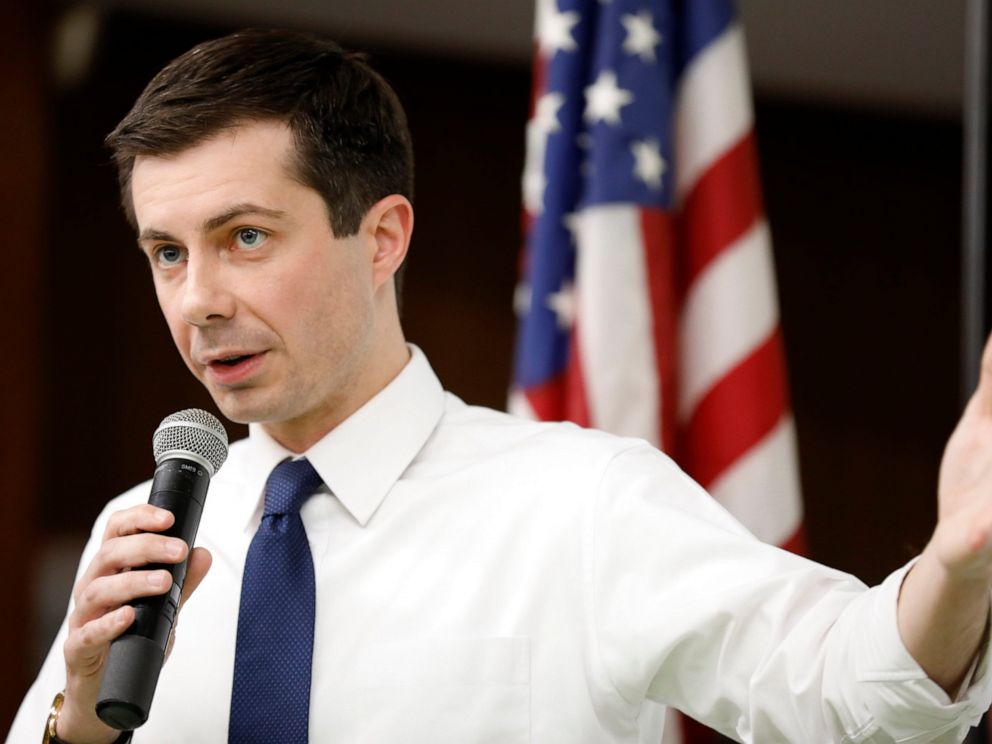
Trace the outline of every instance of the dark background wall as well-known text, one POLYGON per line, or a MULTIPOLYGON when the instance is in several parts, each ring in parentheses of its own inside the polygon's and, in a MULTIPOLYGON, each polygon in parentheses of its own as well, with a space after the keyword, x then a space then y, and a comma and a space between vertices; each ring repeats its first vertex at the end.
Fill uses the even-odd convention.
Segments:
MULTIPOLYGON (((8 270, 1 275, 8 343, 4 372, 7 408, 3 439, 5 490, 2 509, 17 509, 10 522, 24 529, 6 537, 0 558, 6 603, 1 630, 12 653, 0 694, 0 726, 10 720, 65 607, 76 558, 94 517, 108 499, 151 473, 150 434, 163 416, 184 406, 214 407, 183 367, 158 313, 146 265, 117 206, 116 182, 100 143, 158 67, 194 43, 230 29, 119 10, 102 14, 96 52, 83 78, 58 84, 46 73, 45 54, 52 25, 45 13, 19 16, 0 33, 0 48, 27 39, 0 72, 3 82, 19 81, 16 112, 5 116, 18 124, 2 142, 12 150, 0 165, 8 189, 8 270)), ((774 238, 812 556, 875 582, 924 546, 932 526, 938 457, 957 416, 961 134, 957 118, 800 102, 780 96, 758 95, 757 126, 766 199, 774 238)), ((372 49, 374 63, 394 85, 408 109, 418 160, 417 225, 406 282, 404 313, 409 338, 424 347, 446 386, 473 402, 502 407, 509 381, 514 328, 511 306, 519 244, 519 187, 529 90, 527 65, 380 46, 372 49)))
POLYGON ((41 275, 45 258, 45 237, 44 203, 49 183, 48 123, 50 119, 45 86, 43 47, 36 43, 46 28, 42 15, 17 4, 0 4, 0 99, 7 114, 0 116, 0 200, 5 247, 0 282, 0 316, 3 320, 3 361, 0 365, 0 389, 4 390, 0 416, 0 577, 4 605, 0 617, 0 636, 3 640, 5 667, 9 672, 0 675, 0 726, 5 726, 18 697, 23 694, 26 673, 36 665, 27 644, 37 619, 30 597, 32 567, 38 557, 37 542, 43 532, 39 480, 42 383, 40 359, 42 324, 39 314, 45 294, 41 275))

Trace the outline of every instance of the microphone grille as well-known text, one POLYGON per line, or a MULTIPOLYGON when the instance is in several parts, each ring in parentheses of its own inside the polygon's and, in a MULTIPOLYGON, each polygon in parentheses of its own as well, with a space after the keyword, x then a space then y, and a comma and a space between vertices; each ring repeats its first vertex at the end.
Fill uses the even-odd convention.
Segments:
POLYGON ((218 419, 209 412, 199 409, 186 409, 170 415, 163 419, 153 436, 153 450, 156 464, 160 464, 164 460, 188 454, 194 455, 207 462, 212 469, 211 476, 222 466, 228 456, 228 439, 226 431, 218 419))

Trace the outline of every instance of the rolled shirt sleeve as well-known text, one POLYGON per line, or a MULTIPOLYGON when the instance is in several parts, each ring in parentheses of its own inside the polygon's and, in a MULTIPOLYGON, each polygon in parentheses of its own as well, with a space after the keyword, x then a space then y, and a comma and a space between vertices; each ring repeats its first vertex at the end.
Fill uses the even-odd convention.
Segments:
MULTIPOLYGON (((873 720, 871 728, 886 734, 897 742, 956 741, 963 739, 968 725, 975 725, 982 714, 992 703, 992 688, 988 676, 989 646, 987 638, 966 677, 957 698, 953 702, 945 691, 928 677, 906 648, 897 629, 896 607, 901 585, 912 564, 908 564, 888 577, 882 585, 871 590, 871 601, 858 608, 861 614, 854 624, 854 629, 863 624, 867 632, 853 634, 856 688, 863 691, 873 720)), ((885 738, 875 739, 870 736, 855 741, 889 741, 885 738)))
POLYGON ((631 714, 647 699, 673 706, 738 740, 760 742, 890 742, 959 741, 992 702, 986 645, 965 690, 954 703, 923 671, 902 644, 896 624, 896 600, 908 565, 871 590, 853 577, 757 541, 696 484, 663 455, 649 447, 634 446, 616 455, 604 472, 587 529, 590 622, 596 641, 595 661, 605 700, 631 714))

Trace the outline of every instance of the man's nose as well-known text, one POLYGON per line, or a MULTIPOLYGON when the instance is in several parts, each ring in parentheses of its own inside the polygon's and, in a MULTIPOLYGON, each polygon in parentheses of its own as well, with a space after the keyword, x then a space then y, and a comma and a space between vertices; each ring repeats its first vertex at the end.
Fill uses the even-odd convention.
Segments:
POLYGON ((186 322, 196 326, 201 326, 233 317, 236 305, 235 298, 221 261, 212 261, 195 254, 196 258, 191 257, 187 264, 182 309, 183 317, 186 322))

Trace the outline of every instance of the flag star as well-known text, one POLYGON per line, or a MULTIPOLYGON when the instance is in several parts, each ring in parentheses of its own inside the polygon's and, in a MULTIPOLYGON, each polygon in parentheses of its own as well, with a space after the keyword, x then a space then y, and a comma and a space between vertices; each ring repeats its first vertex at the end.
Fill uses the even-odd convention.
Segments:
POLYGON ((535 216, 543 212, 544 206, 543 200, 548 181, 542 169, 538 168, 526 168, 522 180, 522 187, 525 207, 530 214, 535 216))
POLYGON ((635 98, 632 92, 618 87, 617 78, 614 72, 606 70, 600 73, 595 83, 585 88, 586 104, 584 118, 591 123, 602 121, 612 124, 620 124, 620 108, 631 103, 635 98))
POLYGON ((536 34, 541 52, 550 57, 560 50, 567 51, 573 51, 577 49, 577 44, 572 34, 573 27, 580 21, 580 13, 573 11, 559 11, 557 7, 557 0, 539 0, 537 9, 536 28, 536 34))
POLYGON ((622 45, 623 50, 630 55, 638 55, 644 63, 656 62, 655 47, 663 41, 662 35, 655 29, 650 11, 642 9, 637 15, 626 14, 621 17, 621 22, 628 33, 622 45))
POLYGON ((514 311, 518 317, 523 317, 530 313, 533 295, 533 291, 530 285, 524 282, 522 282, 516 286, 514 293, 513 302, 514 311))
POLYGON ((570 280, 566 279, 558 292, 549 293, 546 299, 546 304, 557 316, 557 323, 560 330, 569 330, 574 325, 576 308, 573 284, 570 280))
POLYGON ((642 181, 653 189, 660 190, 662 185, 662 177, 667 169, 667 164, 661 154, 658 142, 654 139, 644 141, 634 141, 631 145, 631 151, 635 159, 634 174, 642 181))
POLYGON ((562 93, 551 92, 543 95, 537 102, 533 119, 534 123, 542 132, 548 134, 561 130, 561 125, 558 117, 558 113, 565 101, 565 97, 562 93))
POLYGON ((557 114, 566 99, 561 93, 546 93, 537 102, 533 116, 527 125, 527 152, 522 183, 525 209, 532 215, 540 214, 543 210, 547 180, 544 168, 548 136, 562 128, 557 114))
POLYGON ((580 212, 573 212, 562 215, 562 223, 571 236, 573 246, 578 246, 578 240, 581 217, 580 212))

